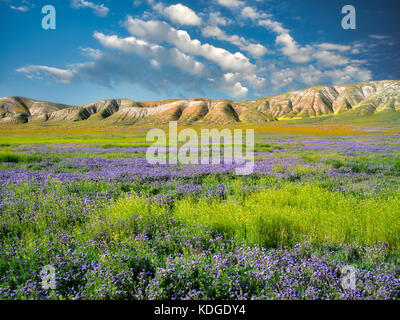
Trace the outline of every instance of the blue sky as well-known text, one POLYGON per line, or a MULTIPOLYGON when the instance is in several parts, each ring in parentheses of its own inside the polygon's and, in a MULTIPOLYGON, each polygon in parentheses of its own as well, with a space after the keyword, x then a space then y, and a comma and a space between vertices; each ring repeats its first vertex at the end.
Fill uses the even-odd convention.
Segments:
POLYGON ((309 0, 276 1, 212 0, 202 1, 110 0, 60 0, 56 1, 0 0, 0 37, 2 45, 0 52, 0 96, 19 95, 37 99, 78 105, 105 98, 128 98, 139 101, 146 101, 170 98, 189 98, 198 97, 240 99, 251 99, 321 84, 341 84, 371 80, 400 79, 400 1, 342 0, 321 1, 309 0), (341 25, 343 5, 352 4, 356 10, 356 30, 344 30, 341 25), (44 30, 41 25, 43 6, 51 4, 56 8, 56 30, 44 30))

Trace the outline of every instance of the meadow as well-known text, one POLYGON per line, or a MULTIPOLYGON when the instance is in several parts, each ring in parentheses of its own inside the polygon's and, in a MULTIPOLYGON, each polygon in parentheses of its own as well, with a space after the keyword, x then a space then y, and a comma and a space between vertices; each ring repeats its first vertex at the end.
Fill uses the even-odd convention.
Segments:
POLYGON ((385 130, 364 129, 357 123, 351 127, 340 127, 328 124, 314 125, 300 122, 295 126, 280 126, 274 123, 265 128, 256 128, 255 167, 251 176, 236 176, 232 165, 151 165, 146 160, 146 129, 129 129, 98 130, 43 128, 0 129, 0 299, 400 299, 400 132, 392 128, 385 130), (56 269, 56 289, 43 289, 40 271, 49 263, 56 269), (349 265, 356 269, 356 285, 354 289, 342 287, 343 267, 349 265))

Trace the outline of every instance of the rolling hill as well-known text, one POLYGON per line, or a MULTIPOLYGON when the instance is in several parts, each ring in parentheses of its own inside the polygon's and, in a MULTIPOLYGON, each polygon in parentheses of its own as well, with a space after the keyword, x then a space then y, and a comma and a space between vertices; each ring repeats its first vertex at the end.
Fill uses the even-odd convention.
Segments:
POLYGON ((117 99, 101 100, 81 106, 71 106, 63 104, 35 100, 23 97, 8 97, 0 98, 0 124, 11 124, 51 122, 60 121, 103 121, 111 123, 143 124, 148 123, 160 124, 175 120, 185 124, 205 124, 213 123, 218 124, 241 123, 256 123, 287 119, 293 119, 345 114, 356 116, 360 115, 371 115, 390 111, 395 112, 400 112, 400 80, 388 80, 386 81, 373 81, 347 85, 318 86, 254 100, 242 100, 238 101, 202 99, 173 99, 149 102, 138 102, 127 99, 117 99))

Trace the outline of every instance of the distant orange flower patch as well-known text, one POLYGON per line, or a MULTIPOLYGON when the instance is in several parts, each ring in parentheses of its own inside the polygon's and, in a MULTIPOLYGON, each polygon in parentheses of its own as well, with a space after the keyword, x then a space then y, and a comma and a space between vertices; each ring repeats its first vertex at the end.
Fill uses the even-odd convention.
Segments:
POLYGON ((297 126, 282 126, 260 127, 254 127, 255 130, 264 132, 269 133, 295 133, 299 134, 322 135, 347 135, 362 134, 366 134, 366 131, 361 130, 348 127, 330 126, 327 125, 323 126, 320 125, 316 126, 317 125, 307 126, 299 125, 297 126))

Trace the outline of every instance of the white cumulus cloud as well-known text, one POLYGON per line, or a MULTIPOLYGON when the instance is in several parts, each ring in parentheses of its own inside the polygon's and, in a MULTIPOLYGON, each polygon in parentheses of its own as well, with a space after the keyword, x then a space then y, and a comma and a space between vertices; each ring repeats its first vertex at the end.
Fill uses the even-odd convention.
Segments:
POLYGON ((95 49, 88 47, 83 48, 83 47, 78 48, 80 49, 83 55, 94 58, 99 58, 101 55, 101 51, 99 49, 95 49))
POLYGON ((247 6, 242 9, 241 14, 244 18, 249 18, 253 20, 254 20, 262 18, 267 18, 269 15, 265 13, 261 12, 254 8, 249 6, 247 6))
POLYGON ((160 11, 171 21, 175 23, 177 23, 181 25, 200 25, 201 23, 201 19, 193 10, 188 7, 179 3, 175 5, 171 5, 165 8, 161 5, 157 7, 159 11, 160 11))
POLYGON ((202 29, 202 35, 206 37, 212 37, 222 41, 226 41, 235 45, 242 50, 248 52, 252 56, 257 58, 265 55, 268 51, 266 47, 260 44, 256 43, 251 43, 244 38, 236 35, 228 35, 222 30, 217 26, 207 26, 202 29))
POLYGON ((349 51, 351 48, 351 46, 345 45, 336 44, 328 43, 320 43, 322 44, 317 44, 316 47, 323 50, 339 51, 342 52, 349 51))
POLYGON ((231 73, 226 73, 225 75, 224 73, 221 83, 222 88, 231 96, 235 98, 242 98, 247 96, 248 92, 248 88, 244 87, 238 80, 238 78, 237 74, 231 73))
MULTIPOLYGON (((117 49, 129 53, 134 53, 144 57, 151 57, 159 64, 168 64, 176 67, 191 74, 198 75, 205 74, 206 68, 202 63, 197 61, 190 56, 185 54, 176 48, 169 49, 134 37, 120 38, 115 35, 107 36, 99 32, 94 32, 94 38, 96 39, 105 47, 113 49, 117 49)), ((158 65, 153 62, 153 66, 158 65)))
POLYGON ((73 80, 74 76, 74 70, 62 69, 40 65, 30 65, 16 69, 17 72, 24 73, 28 78, 32 78, 42 79, 43 76, 49 77, 54 79, 58 82, 65 83, 69 83, 73 80))
POLYGON ((109 8, 107 7, 103 4, 96 4, 90 1, 82 0, 72 0, 71 3, 71 7, 76 9, 87 8, 88 8, 92 9, 95 14, 101 17, 105 17, 107 16, 109 12, 109 8))
POLYGON ((29 7, 24 5, 20 6, 16 6, 10 5, 10 8, 17 11, 25 12, 29 11, 30 8, 29 7))
POLYGON ((135 36, 155 42, 164 42, 173 45, 183 52, 197 56, 201 56, 217 64, 224 70, 228 70, 253 73, 257 69, 256 65, 252 64, 249 59, 240 52, 232 53, 222 48, 216 47, 207 43, 203 44, 197 39, 192 40, 189 34, 184 30, 179 30, 172 27, 165 22, 153 20, 145 21, 139 19, 135 19, 129 16, 125 23, 125 25, 130 33, 135 36))
POLYGON ((237 0, 217 0, 218 4, 225 7, 232 8, 242 7, 245 3, 243 1, 237 0))

